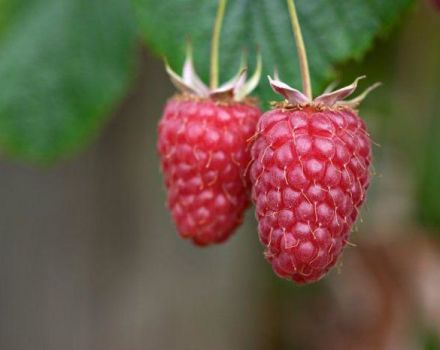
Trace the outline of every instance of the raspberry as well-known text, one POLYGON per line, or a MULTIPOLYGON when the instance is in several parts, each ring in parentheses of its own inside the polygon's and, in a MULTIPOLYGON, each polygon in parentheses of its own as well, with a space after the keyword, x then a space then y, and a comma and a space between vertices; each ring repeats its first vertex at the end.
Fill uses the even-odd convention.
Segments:
POLYGON ((370 140, 363 122, 352 109, 346 107, 322 109, 312 105, 304 108, 275 109, 264 114, 257 128, 258 137, 252 149, 251 180, 253 184, 253 199, 256 204, 256 210, 260 240, 266 247, 265 256, 272 266, 276 274, 282 277, 291 279, 298 283, 317 281, 335 264, 342 249, 347 243, 350 230, 358 214, 358 210, 364 200, 369 181, 369 167, 371 160, 370 140))
POLYGON ((193 66, 191 50, 188 46, 187 56, 183 69, 182 77, 178 76, 167 64, 166 69, 172 81, 181 93, 170 99, 166 106, 158 128, 158 149, 168 194, 167 202, 180 235, 184 238, 190 238, 196 244, 202 246, 225 241, 242 222, 244 212, 249 203, 250 182, 245 173, 250 161, 250 148, 247 141, 255 134, 257 121, 261 113, 254 99, 245 97, 258 85, 262 65, 261 58, 257 57, 256 70, 252 77, 246 82, 246 68, 241 64, 238 74, 231 80, 218 88, 214 83, 209 89, 198 77, 193 66))
POLYGON ((250 151, 246 141, 255 133, 256 124, 261 113, 254 104, 231 101, 227 103, 217 102, 209 98, 203 99, 180 95, 169 100, 159 125, 158 149, 168 194, 168 204, 180 235, 184 238, 191 238, 196 245, 203 245, 224 242, 242 221, 244 212, 249 203, 248 194, 251 184, 244 174, 250 159, 250 151))
POLYGON ((268 77, 273 90, 284 97, 284 102, 274 102, 272 111, 266 112, 259 121, 252 151, 251 180, 253 186, 252 197, 255 203, 260 241, 266 247, 265 256, 278 276, 295 281, 300 284, 318 281, 335 264, 348 240, 349 234, 363 202, 369 182, 369 166, 371 162, 371 142, 365 126, 354 110, 372 89, 380 84, 375 84, 354 99, 343 101, 354 92, 360 77, 351 84, 332 92, 333 84, 327 88, 323 94, 313 99, 306 52, 299 23, 294 0, 286 0, 294 35, 304 93, 281 81, 276 72, 274 79, 268 77))

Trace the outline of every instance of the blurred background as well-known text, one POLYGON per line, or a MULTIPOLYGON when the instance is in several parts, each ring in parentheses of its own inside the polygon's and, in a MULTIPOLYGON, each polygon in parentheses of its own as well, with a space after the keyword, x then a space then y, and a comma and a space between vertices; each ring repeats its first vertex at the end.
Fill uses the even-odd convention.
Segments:
MULTIPOLYGON (((32 124, 32 115, 27 115, 27 129, 8 128, 18 121, 4 117, 6 112, 22 112, 44 104, 49 116, 67 101, 80 105, 76 98, 90 85, 63 89, 63 98, 43 99, 35 92, 35 100, 23 98, 23 102, 8 106, 16 80, 9 80, 23 64, 25 54, 32 58, 33 46, 12 38, 20 29, 16 25, 0 39, 0 76, 4 82, 0 96, 0 130, 0 177, 0 349, 11 350, 230 349, 400 349, 440 349, 440 7, 435 1, 417 1, 398 14, 398 19, 385 35, 380 35, 366 54, 333 64, 335 73, 344 82, 366 73, 369 82, 382 81, 384 86, 370 95, 360 110, 374 138, 374 174, 367 204, 341 262, 325 279, 313 285, 300 287, 277 278, 263 258, 252 210, 248 212, 246 222, 225 245, 200 249, 178 238, 165 205, 165 195, 155 148, 157 123, 164 103, 174 91, 157 56, 158 48, 140 43, 133 44, 133 69, 122 88, 113 87, 113 79, 106 80, 106 87, 114 90, 111 102, 98 102, 108 118, 100 132, 92 125, 92 141, 81 141, 86 147, 52 162, 51 144, 41 140, 32 144, 34 129, 49 130, 45 120, 32 124), (8 50, 28 48, 7 57, 8 50)), ((32 59, 33 67, 18 74, 20 83, 34 84, 32 70, 49 74, 38 69, 45 64, 32 59)), ((63 12, 54 5, 46 16, 37 17, 42 26, 63 12)), ((0 16, 0 31, 25 2, 16 2, 8 16, 0 16)), ((101 67, 86 67, 93 89, 101 67)), ((36 17, 40 4, 28 8, 20 18, 36 17)), ((50 46, 42 48, 51 54, 51 64, 64 65, 50 46)), ((96 5, 79 7, 86 18, 96 5)), ((81 53, 72 60, 81 68, 81 53)), ((111 36, 110 46, 124 39, 111 36)), ((29 28, 42 28, 30 20, 29 28)), ((61 144, 67 135, 54 140, 61 144)), ((88 122, 84 116, 81 128, 88 122)))

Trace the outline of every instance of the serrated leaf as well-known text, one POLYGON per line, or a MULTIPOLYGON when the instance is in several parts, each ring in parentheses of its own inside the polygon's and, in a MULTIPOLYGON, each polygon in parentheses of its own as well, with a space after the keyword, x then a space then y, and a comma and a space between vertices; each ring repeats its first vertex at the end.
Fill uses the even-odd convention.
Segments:
MULTIPOLYGON (((389 27, 402 13, 413 0, 346 0, 342 1, 330 0, 297 0, 298 13, 308 53, 315 97, 334 76, 333 66, 351 58, 360 58, 372 44, 373 39, 389 27)), ((281 79, 296 89, 301 87, 297 58, 285 0, 237 0, 228 2, 221 40, 221 75, 224 81, 233 74, 239 65, 241 52, 244 48, 254 55, 256 47, 260 48, 263 58, 264 67, 262 76, 271 75, 277 66, 281 79)), ((211 31, 217 4, 217 0, 169 0, 165 1, 149 0, 133 0, 143 36, 149 46, 158 54, 167 56, 172 66, 178 68, 183 63, 185 37, 190 37, 195 47, 194 59, 197 69, 206 80, 209 68, 209 46, 211 31)), ((263 80, 257 92, 264 101, 277 99, 271 91, 268 82, 263 80)), ((254 56, 249 59, 252 67, 255 61, 254 56)))
POLYGON ((12 0, 1 0, 0 7, 8 10, 9 15, 0 17, 0 151, 33 162, 49 163, 76 150, 89 141, 106 119, 110 109, 123 94, 130 79, 134 60, 135 31, 130 4, 123 0, 29 0, 17 2, 12 0))

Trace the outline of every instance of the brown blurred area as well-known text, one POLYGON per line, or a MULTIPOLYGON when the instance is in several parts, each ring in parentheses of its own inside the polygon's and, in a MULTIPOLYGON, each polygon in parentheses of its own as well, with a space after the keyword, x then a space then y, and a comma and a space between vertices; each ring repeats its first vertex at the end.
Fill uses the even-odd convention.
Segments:
MULTIPOLYGON (((155 149, 156 135, 154 131, 164 102, 173 92, 160 61, 146 53, 140 54, 140 75, 123 103, 117 108, 111 121, 97 140, 82 154, 50 169, 34 168, 4 159, 0 162, 0 350, 61 350, 228 349, 317 349, 398 350, 439 349, 434 341, 426 346, 425 334, 440 335, 440 235, 421 227, 414 220, 414 182, 399 135, 404 127, 422 132, 426 122, 420 119, 421 110, 431 115, 426 102, 426 94, 435 84, 432 71, 438 70, 440 59, 440 16, 429 12, 429 7, 418 6, 409 14, 410 20, 393 34, 394 50, 388 85, 390 115, 398 115, 400 128, 387 127, 382 133, 377 110, 366 111, 373 135, 377 132, 381 147, 376 149, 378 161, 368 208, 352 237, 353 245, 346 248, 342 262, 325 280, 312 286, 300 287, 277 279, 263 259, 251 210, 245 224, 228 243, 221 246, 199 249, 178 238, 165 207, 165 197, 155 149), (433 43, 419 39, 427 35, 433 38, 433 43)), ((375 59, 372 51, 366 59, 375 59)), ((391 125, 398 119, 389 118, 391 125)), ((364 63, 356 63, 358 70, 364 63)))
POLYGON ((0 240, 0 349, 20 350, 29 349, 201 349, 208 343, 212 349, 256 347, 254 311, 257 305, 259 277, 252 272, 263 268, 265 263, 260 260, 260 250, 251 229, 242 228, 230 244, 210 249, 198 249, 178 239, 165 206, 165 195, 160 176, 155 148, 156 136, 154 132, 162 104, 173 92, 159 60, 142 55, 142 73, 132 91, 116 112, 113 119, 95 144, 79 157, 50 169, 37 169, 3 160, 0 164, 0 221, 2 225, 0 240))

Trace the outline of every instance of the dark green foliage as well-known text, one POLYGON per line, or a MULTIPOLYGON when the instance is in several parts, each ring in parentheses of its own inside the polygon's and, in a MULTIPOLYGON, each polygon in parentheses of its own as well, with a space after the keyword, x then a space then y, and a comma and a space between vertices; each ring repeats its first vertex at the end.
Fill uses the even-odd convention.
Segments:
MULTIPOLYGON (((315 94, 321 91, 325 84, 336 75, 332 65, 354 58, 360 58, 372 44, 374 37, 388 28, 413 0, 382 1, 378 0, 351 0, 339 1, 317 0, 297 0, 298 11, 308 54, 315 94)), ((281 78, 297 87, 301 87, 296 53, 285 0, 235 0, 228 3, 221 41, 221 74, 224 81, 233 75, 238 66, 240 55, 244 48, 250 55, 249 63, 252 68, 255 62, 255 51, 258 46, 263 54, 264 73, 259 93, 264 101, 278 98, 270 91, 265 75, 273 73, 275 66, 279 70, 281 78)), ((217 1, 183 0, 158 1, 154 0, 134 0, 142 33, 147 43, 156 53, 166 56, 174 67, 179 70, 183 62, 185 37, 190 37, 195 47, 195 62, 202 75, 206 80, 209 66, 209 43, 212 25, 217 1)))
MULTIPOLYGON (((136 27, 134 14, 130 1, 118 0, 0 0, 0 151, 5 154, 33 162, 50 163, 80 148, 95 135, 108 117, 111 110, 123 96, 130 80, 135 56, 136 27)), ((299 14, 308 50, 312 76, 316 93, 334 76, 333 65, 351 58, 359 58, 371 46, 373 39, 395 21, 412 0, 383 1, 379 0, 314 1, 298 0, 299 14)), ((221 74, 224 81, 237 70, 242 49, 248 49, 251 69, 255 63, 255 48, 260 47, 264 60, 264 74, 272 74, 274 67, 278 67, 281 77, 299 87, 299 78, 296 55, 284 0, 231 0, 228 5, 221 42, 221 74)), ((185 0, 134 0, 134 6, 141 33, 152 50, 161 55, 166 55, 176 69, 183 62, 185 37, 191 37, 195 47, 195 61, 203 77, 207 78, 210 36, 217 1, 185 0)), ((262 100, 276 99, 264 77, 258 92, 262 100)))
MULTIPOLYGON (((32 1, 28 0, 7 8, 12 15, 7 21, 0 36, 0 146, 3 152, 26 160, 48 163, 78 149, 95 134, 108 116, 110 110, 124 94, 127 84, 130 80, 132 65, 134 59, 135 29, 130 6, 124 0, 46 0, 32 1)), ((3 16, 0 20, 6 20, 3 16)))

